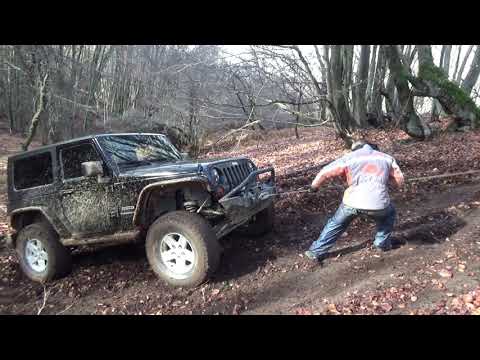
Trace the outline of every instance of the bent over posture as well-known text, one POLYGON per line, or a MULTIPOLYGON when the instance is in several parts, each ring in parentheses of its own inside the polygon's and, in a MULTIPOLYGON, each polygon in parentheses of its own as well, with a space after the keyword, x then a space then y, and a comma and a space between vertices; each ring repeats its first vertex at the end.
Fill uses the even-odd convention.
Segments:
POLYGON ((342 202, 333 217, 329 219, 318 239, 311 244, 310 249, 304 253, 308 258, 321 260, 345 230, 354 218, 361 214, 374 218, 377 225, 377 231, 374 242, 375 247, 383 251, 389 251, 392 246, 390 237, 392 232, 396 214, 393 204, 391 204, 388 192, 388 184, 391 180, 397 187, 401 187, 404 182, 403 174, 394 158, 374 149, 376 146, 360 141, 352 144, 352 152, 335 161, 322 169, 311 184, 311 191, 316 191, 327 180, 334 177, 340 176, 345 178, 349 187, 345 191, 342 202))

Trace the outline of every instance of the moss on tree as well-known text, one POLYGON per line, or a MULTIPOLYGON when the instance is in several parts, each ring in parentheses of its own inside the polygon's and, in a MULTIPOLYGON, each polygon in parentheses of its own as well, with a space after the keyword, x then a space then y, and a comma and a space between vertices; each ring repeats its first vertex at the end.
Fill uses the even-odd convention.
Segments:
POLYGON ((480 108, 476 106, 476 105, 469 95, 459 86, 455 83, 449 80, 447 76, 443 70, 436 66, 431 64, 424 64, 419 65, 419 79, 430 82, 438 88, 457 105, 474 113, 474 119, 472 119, 472 127, 476 128, 480 126, 480 108))

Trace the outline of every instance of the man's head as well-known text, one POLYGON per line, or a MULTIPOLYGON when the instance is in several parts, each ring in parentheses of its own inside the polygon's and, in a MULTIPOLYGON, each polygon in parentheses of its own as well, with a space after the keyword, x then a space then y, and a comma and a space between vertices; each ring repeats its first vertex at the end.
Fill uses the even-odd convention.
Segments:
POLYGON ((358 150, 362 148, 363 146, 368 145, 374 150, 379 150, 378 146, 376 144, 367 142, 362 140, 358 140, 353 143, 351 147, 352 152, 358 150))
POLYGON ((352 152, 360 149, 365 145, 367 144, 366 142, 362 140, 357 140, 359 141, 356 141, 352 144, 351 149, 352 152))

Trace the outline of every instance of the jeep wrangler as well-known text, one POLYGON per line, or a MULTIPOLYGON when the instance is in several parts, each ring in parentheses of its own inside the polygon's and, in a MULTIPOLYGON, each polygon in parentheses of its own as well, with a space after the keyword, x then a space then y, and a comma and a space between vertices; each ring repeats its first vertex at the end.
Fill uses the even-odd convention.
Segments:
POLYGON ((238 227, 251 236, 264 234, 273 228, 273 196, 276 192, 274 168, 258 169, 252 161, 245 157, 201 161, 193 161, 183 154, 163 134, 127 133, 94 135, 38 148, 9 157, 7 170, 9 231, 7 243, 17 251, 21 269, 31 280, 43 283, 68 274, 71 268, 70 248, 81 245, 143 240, 145 244, 147 259, 154 272, 171 286, 193 287, 205 282, 218 267, 222 248, 218 240, 238 227))

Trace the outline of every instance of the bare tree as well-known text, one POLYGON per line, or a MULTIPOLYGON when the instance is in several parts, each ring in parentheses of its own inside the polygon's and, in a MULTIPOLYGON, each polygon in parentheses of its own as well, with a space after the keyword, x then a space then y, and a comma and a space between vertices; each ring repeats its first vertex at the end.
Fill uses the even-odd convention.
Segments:
POLYGON ((370 55, 370 45, 362 45, 361 47, 360 56, 357 74, 357 78, 358 84, 353 90, 355 93, 355 97, 354 116, 357 126, 361 127, 365 127, 367 124, 367 119, 366 112, 367 114, 366 97, 369 65, 370 55))
POLYGON ((478 44, 469 70, 465 78, 462 83, 462 88, 469 96, 471 93, 473 88, 477 82, 480 74, 480 47, 478 44))
POLYGON ((32 118, 30 127, 28 131, 26 140, 22 145, 22 150, 27 151, 29 146, 33 139, 35 135, 39 122, 41 114, 45 111, 47 101, 46 94, 47 92, 46 87, 48 76, 46 73, 43 79, 38 78, 38 98, 37 109, 35 113, 32 118))
MULTIPOLYGON (((447 78, 449 77, 450 61, 450 55, 452 47, 452 45, 443 45, 442 47, 439 66, 444 71, 447 78)), ((439 115, 442 110, 440 103, 435 99, 433 99, 432 103, 431 120, 434 121, 438 121, 439 119, 439 115)))
POLYGON ((408 71, 402 62, 400 49, 395 45, 382 45, 387 60, 388 66, 397 90, 400 108, 399 119, 400 127, 408 134, 413 137, 423 139, 431 134, 431 131, 427 125, 420 119, 415 110, 414 105, 414 97, 412 92, 410 89, 407 77, 404 75, 408 71))
POLYGON ((470 45, 464 57, 460 68, 456 78, 455 80, 457 84, 461 84, 462 82, 462 76, 467 62, 473 49, 474 45, 470 45))
MULTIPOLYGON (((446 113, 454 118, 454 120, 449 128, 453 130, 465 126, 476 128, 480 125, 480 110, 470 97, 468 93, 453 82, 449 81, 445 72, 441 69, 434 65, 431 47, 428 45, 417 45, 418 51, 419 66, 418 75, 414 76, 410 70, 406 71, 403 67, 399 70, 404 70, 404 75, 413 86, 415 88, 414 95, 418 96, 435 98, 439 101, 446 113)), ((403 75, 399 73, 399 78, 403 75)))

